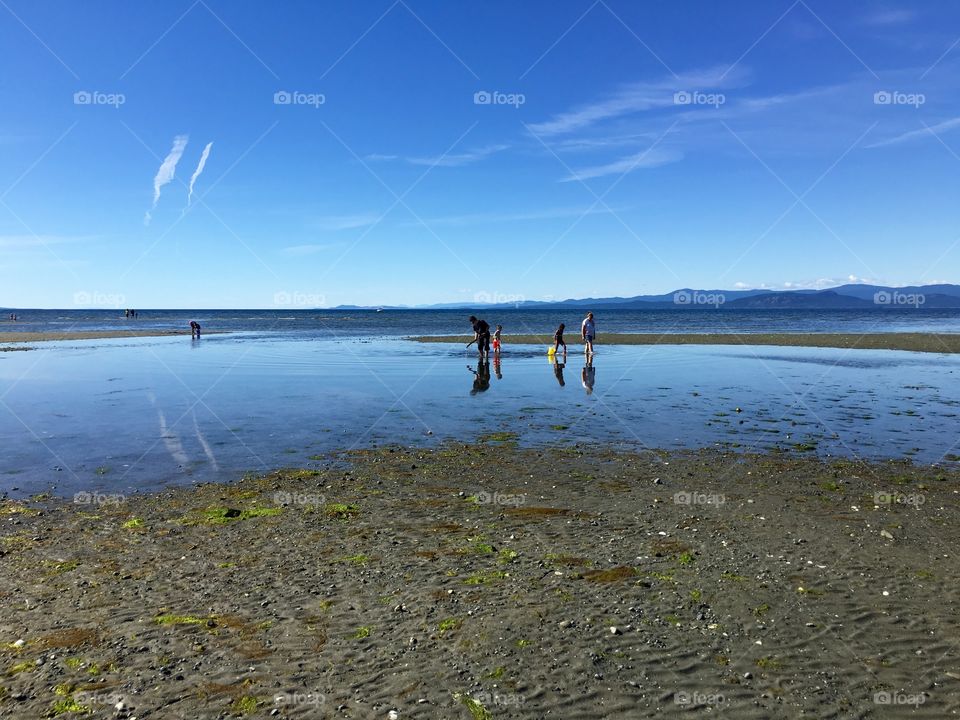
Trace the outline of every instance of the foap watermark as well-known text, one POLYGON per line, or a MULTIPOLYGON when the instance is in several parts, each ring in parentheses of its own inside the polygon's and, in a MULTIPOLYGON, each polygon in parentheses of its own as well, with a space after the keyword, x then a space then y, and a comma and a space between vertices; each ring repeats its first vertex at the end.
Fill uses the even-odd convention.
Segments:
POLYGON ((714 505, 719 506, 725 504, 725 496, 721 494, 711 494, 699 492, 687 491, 681 491, 674 494, 673 499, 675 504, 680 505, 714 505))
POLYGON ((324 94, 320 93, 309 93, 298 91, 289 91, 281 90, 274 93, 272 102, 276 105, 284 105, 307 106, 317 109, 326 102, 326 98, 324 94))
POLYGON ((115 707, 123 702, 123 697, 120 693, 114 692, 103 692, 87 691, 79 690, 72 696, 78 704, 90 706, 97 705, 109 705, 115 707))
POLYGON ((83 491, 75 493, 73 501, 76 504, 103 506, 101 505, 119 505, 127 500, 123 494, 106 494, 98 492, 92 492, 83 491))
POLYGON ((274 294, 273 302, 275 306, 292 307, 318 307, 326 305, 326 299, 324 294, 296 291, 279 291, 274 294))
POLYGON ((484 706, 512 706, 516 707, 522 705, 525 701, 524 696, 518 693, 506 693, 481 691, 472 695, 472 699, 484 706))
POLYGON ((677 691, 674 695, 674 701, 676 705, 689 706, 718 705, 724 703, 726 698, 722 693, 707 693, 696 691, 677 691))
POLYGON ((922 93, 908 93, 897 91, 892 91, 882 90, 874 93, 873 98, 874 105, 898 106, 903 105, 918 108, 926 102, 926 96, 922 93))
POLYGON ((119 293, 108 293, 97 291, 79 291, 74 293, 73 298, 74 305, 86 307, 98 307, 119 308, 126 305, 126 299, 124 295, 119 293))
POLYGON ((273 500, 276 504, 281 505, 317 506, 326 503, 325 496, 321 494, 278 491, 273 494, 273 500))
POLYGON ((526 502, 526 498, 525 494, 508 494, 495 492, 479 491, 474 496, 478 504, 485 505, 516 506, 524 505, 526 502))
POLYGON ((722 293, 708 293, 697 291, 691 291, 684 290, 674 293, 673 300, 674 304, 688 306, 709 306, 718 308, 725 303, 725 295, 722 293))
POLYGON ((874 493, 874 504, 890 506, 895 504, 910 505, 918 508, 925 503, 925 495, 918 493, 914 493, 906 494, 898 492, 888 492, 878 491, 874 493))
POLYGON ((326 698, 324 694, 298 691, 277 693, 273 696, 274 706, 317 706, 326 704, 326 698))
POLYGON ((474 294, 474 302, 480 304, 516 304, 525 302, 526 298, 521 294, 515 294, 481 291, 474 294))
POLYGON ((122 93, 109 93, 98 91, 92 91, 82 90, 73 93, 73 103, 76 105, 82 105, 111 106, 117 109, 126 102, 126 96, 122 93))
POLYGON ((473 99, 474 105, 502 105, 511 106, 517 109, 526 102, 525 94, 519 93, 506 93, 498 91, 490 91, 482 90, 474 93, 473 99))
POLYGON ((878 705, 909 705, 918 706, 924 704, 927 700, 925 693, 912 693, 912 694, 897 692, 880 691, 874 694, 873 699, 874 703, 878 705))
POLYGON ((690 91, 682 90, 674 93, 673 98, 674 105, 687 105, 710 106, 717 108, 726 103, 726 98, 724 94, 720 93, 707 93, 700 91, 690 91))
POLYGON ((905 306, 917 308, 925 304, 925 295, 921 293, 909 293, 899 292, 895 290, 891 291, 882 290, 875 293, 873 297, 873 304, 887 306, 905 306))

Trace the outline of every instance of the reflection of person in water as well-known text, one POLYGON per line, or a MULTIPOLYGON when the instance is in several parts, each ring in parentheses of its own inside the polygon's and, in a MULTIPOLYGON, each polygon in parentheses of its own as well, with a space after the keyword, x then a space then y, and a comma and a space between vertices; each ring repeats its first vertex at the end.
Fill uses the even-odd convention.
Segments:
POLYGON ((595 378, 595 371, 593 364, 592 354, 586 356, 585 364, 581 372, 581 378, 582 384, 586 391, 586 394, 589 395, 593 393, 595 378))
POLYGON ((502 380, 501 361, 500 352, 495 352, 493 363, 494 372, 498 380, 502 380))
POLYGON ((565 367, 565 363, 558 362, 555 356, 551 356, 551 361, 556 379, 561 387, 565 386, 565 383, 563 375, 563 371, 565 367))
POLYGON ((475 375, 471 394, 472 395, 488 390, 490 386, 490 366, 488 360, 482 359, 478 361, 476 372, 469 366, 466 368, 475 375))

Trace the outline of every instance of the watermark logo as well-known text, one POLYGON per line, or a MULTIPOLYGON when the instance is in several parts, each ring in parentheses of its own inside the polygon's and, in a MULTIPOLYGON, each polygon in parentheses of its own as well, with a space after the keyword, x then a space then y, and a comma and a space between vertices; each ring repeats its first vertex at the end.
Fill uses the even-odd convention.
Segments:
POLYGON ((926 102, 926 96, 922 93, 906 93, 898 91, 890 91, 882 90, 874 93, 873 99, 874 105, 884 105, 888 106, 893 105, 898 106, 903 105, 918 108, 926 102))
POLYGON ((674 702, 678 705, 689 706, 718 705, 725 702, 725 696, 721 693, 704 693, 697 691, 690 692, 686 691, 677 691, 674 695, 674 702))
POLYGON ((123 702, 123 696, 119 693, 114 692, 112 693, 88 691, 79 690, 73 696, 77 703, 81 705, 108 705, 117 706, 123 702))
POLYGON ((96 291, 91 292, 85 291, 79 291, 74 293, 73 298, 74 305, 86 307, 98 307, 119 308, 126 305, 126 299, 123 294, 115 293, 107 293, 96 291))
POLYGON ((686 491, 681 491, 674 494, 673 498, 676 505, 714 505, 719 506, 725 504, 725 496, 721 494, 711 494, 686 491))
POLYGON ((326 98, 324 94, 320 93, 308 93, 297 91, 289 91, 281 90, 274 93, 272 102, 276 105, 284 105, 307 106, 317 109, 326 102, 326 98))
POLYGON ((525 94, 519 93, 506 93, 498 91, 488 91, 482 90, 474 93, 473 100, 475 105, 501 105, 512 106, 517 109, 526 102, 525 94))
POLYGON ((911 705, 918 706, 926 703, 926 697, 924 693, 916 693, 912 694, 882 691, 874 694, 873 699, 874 703, 880 705, 911 705))
POLYGON ((82 491, 75 494, 73 500, 75 504, 92 505, 119 505, 124 502, 126 498, 123 494, 105 494, 97 492, 90 492, 82 491))
POLYGON ((522 494, 491 493, 486 491, 481 491, 475 494, 477 504, 486 505, 517 506, 522 505, 526 503, 526 496, 522 494))
POLYGON ((471 696, 474 700, 484 706, 520 706, 525 702, 525 698, 520 693, 503 693, 482 691, 471 696))
POLYGON ((478 304, 516 304, 525 302, 526 298, 521 294, 511 294, 496 292, 481 291, 474 294, 474 302, 478 304))
POLYGON ((905 306, 917 308, 925 304, 925 295, 921 293, 906 293, 895 291, 887 291, 883 290, 875 293, 873 297, 873 304, 887 306, 905 306))
POLYGON ((325 496, 321 494, 303 493, 294 493, 283 491, 278 491, 273 494, 273 502, 280 505, 289 505, 316 506, 325 503, 325 496))
POLYGON ((111 106, 117 109, 126 102, 125 94, 119 93, 107 93, 99 91, 90 91, 82 90, 73 93, 73 103, 76 105, 102 105, 111 106))
POLYGON ((698 291, 688 291, 685 290, 674 293, 673 300, 674 304, 688 306, 710 306, 716 309, 725 303, 725 295, 722 293, 706 293, 698 291))
POLYGON ((706 93, 699 91, 690 91, 682 90, 674 93, 673 98, 674 105, 699 106, 710 106, 717 108, 726 103, 726 98, 724 94, 720 93, 706 93))
POLYGON ((274 705, 279 706, 318 706, 326 703, 326 698, 324 694, 320 693, 298 692, 285 692, 275 694, 273 698, 274 705))
POLYGON ((326 305, 326 299, 324 294, 295 291, 279 291, 274 294, 273 302, 275 306, 292 307, 318 307, 326 305))
POLYGON ((885 492, 879 491, 874 493, 874 505, 884 505, 889 506, 894 504, 911 505, 917 508, 925 503, 925 495, 917 493, 906 494, 897 492, 885 492))

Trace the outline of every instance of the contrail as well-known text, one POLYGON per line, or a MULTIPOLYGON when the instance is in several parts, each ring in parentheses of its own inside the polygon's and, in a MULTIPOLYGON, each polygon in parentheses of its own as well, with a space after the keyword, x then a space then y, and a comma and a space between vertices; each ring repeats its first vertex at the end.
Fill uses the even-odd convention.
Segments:
MULTIPOLYGON (((154 179, 154 195, 151 210, 155 209, 159 200, 162 186, 167 184, 173 180, 176 166, 180 159, 188 142, 188 135, 179 135, 174 138, 173 145, 171 150, 162 163, 154 179)), ((145 214, 144 223, 149 224, 151 217, 150 210, 145 214)))
POLYGON ((210 152, 213 143, 209 142, 203 150, 197 167, 190 180, 188 194, 188 207, 190 206, 194 189, 194 185, 204 168, 210 152))

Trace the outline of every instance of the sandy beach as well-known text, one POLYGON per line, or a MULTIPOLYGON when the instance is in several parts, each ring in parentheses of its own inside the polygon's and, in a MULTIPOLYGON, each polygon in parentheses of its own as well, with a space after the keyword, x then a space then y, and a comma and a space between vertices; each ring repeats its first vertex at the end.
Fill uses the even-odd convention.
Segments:
MULTIPOLYGON (((143 330, 114 330, 80 331, 48 332, 0 332, 0 351, 11 349, 6 343, 27 343, 53 341, 66 341, 142 337, 190 336, 190 330, 174 330, 147 329, 143 330)), ((207 332, 203 335, 216 334, 216 331, 207 332)))
POLYGON ((131 497, 91 492, 66 501, 43 497, 0 505, 0 592, 5 610, 0 620, 0 716, 21 719, 92 712, 94 717, 181 718, 261 717, 414 718, 628 718, 676 716, 691 708, 738 718, 944 717, 960 712, 960 651, 957 630, 960 474, 896 461, 873 465, 784 454, 743 455, 703 452, 619 454, 599 448, 523 450, 505 433, 431 451, 392 448, 358 452, 226 485, 215 484, 131 497))
MULTIPOLYGON (((858 334, 814 333, 698 333, 694 334, 628 333, 600 334, 597 339, 597 346, 605 345, 763 345, 809 347, 823 347, 847 349, 869 349, 902 350, 936 353, 960 353, 960 335, 927 333, 880 333, 858 334)), ((504 335, 504 345, 521 344, 554 345, 553 336, 549 334, 537 335, 504 335)), ((448 336, 418 336, 410 339, 420 342, 429 343, 468 343, 473 336, 448 336)), ((569 334, 564 337, 569 346, 583 345, 579 335, 569 334)))

